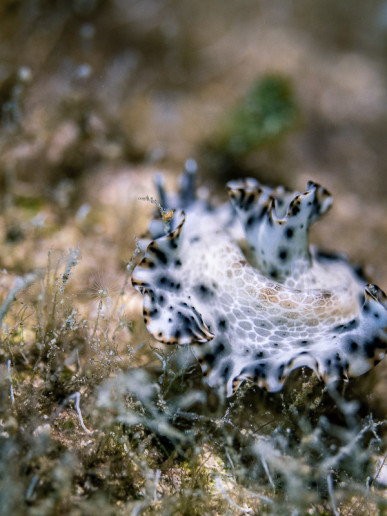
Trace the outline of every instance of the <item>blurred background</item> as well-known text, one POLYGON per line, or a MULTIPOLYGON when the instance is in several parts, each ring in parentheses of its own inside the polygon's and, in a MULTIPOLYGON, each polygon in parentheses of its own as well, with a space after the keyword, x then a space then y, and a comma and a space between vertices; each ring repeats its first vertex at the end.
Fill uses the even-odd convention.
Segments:
MULTIPOLYGON (((194 1, 178 0, 2 0, 0 7, 0 176, 2 208, 7 220, 3 230, 6 245, 22 242, 26 224, 45 229, 45 235, 54 233, 69 217, 90 217, 83 236, 89 236, 95 227, 89 207, 112 205, 126 217, 129 204, 140 195, 153 192, 152 175, 159 169, 174 179, 189 158, 196 159, 200 181, 224 199, 224 182, 233 177, 251 175, 266 183, 302 189, 309 178, 321 183, 334 194, 335 202, 328 222, 321 223, 312 239, 320 245, 349 253, 354 262, 367 263, 374 281, 387 288, 386 137, 387 1, 373 0, 355 6, 350 0, 283 1, 235 0, 194 1)), ((15 266, 7 250, 2 266, 15 266)))

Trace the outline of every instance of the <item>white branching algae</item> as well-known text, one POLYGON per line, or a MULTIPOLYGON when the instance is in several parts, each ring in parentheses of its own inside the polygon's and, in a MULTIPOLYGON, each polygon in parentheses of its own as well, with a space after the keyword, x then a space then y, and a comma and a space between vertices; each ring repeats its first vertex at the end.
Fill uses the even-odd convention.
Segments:
POLYGON ((226 385, 227 395, 231 396, 242 382, 248 380, 269 391, 280 391, 290 371, 305 366, 311 369, 326 382, 358 376, 366 372, 384 357, 387 344, 387 298, 377 286, 368 283, 342 255, 326 254, 308 246, 308 227, 331 207, 332 198, 325 189, 310 181, 304 192, 290 192, 282 188, 272 189, 261 185, 254 179, 232 181, 227 185, 231 202, 215 209, 194 198, 193 174, 185 173, 179 196, 167 196, 159 180, 160 199, 166 210, 177 209, 169 233, 163 234, 162 221, 154 221, 150 227, 152 238, 144 257, 133 273, 132 283, 144 297, 144 319, 148 331, 158 341, 169 344, 191 345, 209 385, 215 387, 226 385), (249 246, 248 260, 237 243, 243 232, 249 246))

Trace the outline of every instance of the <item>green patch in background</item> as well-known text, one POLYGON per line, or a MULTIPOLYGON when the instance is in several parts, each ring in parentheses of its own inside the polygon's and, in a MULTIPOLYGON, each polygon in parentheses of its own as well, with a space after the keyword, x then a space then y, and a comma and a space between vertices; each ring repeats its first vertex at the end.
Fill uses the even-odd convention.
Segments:
POLYGON ((255 81, 250 88, 230 112, 221 119, 219 129, 210 141, 204 142, 200 148, 198 160, 202 169, 207 170, 211 176, 224 178, 234 178, 260 168, 255 158, 254 166, 250 166, 251 156, 267 150, 273 151, 271 157, 274 165, 279 154, 278 145, 288 132, 295 129, 299 121, 299 110, 291 82, 285 76, 270 74, 255 81))

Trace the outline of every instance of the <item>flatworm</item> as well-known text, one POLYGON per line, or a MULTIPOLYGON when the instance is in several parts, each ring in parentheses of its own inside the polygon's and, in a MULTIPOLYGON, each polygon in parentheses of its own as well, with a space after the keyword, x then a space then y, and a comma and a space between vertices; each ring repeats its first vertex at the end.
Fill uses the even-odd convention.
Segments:
POLYGON ((217 208, 195 199, 192 173, 183 174, 181 193, 174 197, 166 195, 162 182, 158 180, 159 196, 165 208, 179 210, 173 217, 171 230, 163 235, 161 222, 155 221, 150 227, 152 238, 144 257, 133 273, 132 283, 143 296, 144 321, 149 332, 156 340, 168 344, 191 345, 209 385, 213 387, 226 386, 227 396, 231 396, 242 382, 250 381, 271 392, 280 391, 287 377, 295 368, 308 367, 326 382, 362 375, 384 357, 387 345, 387 303, 385 294, 377 286, 367 283, 342 254, 326 254, 308 245, 309 226, 330 208, 333 199, 324 188, 310 181, 304 192, 291 192, 282 187, 272 189, 251 178, 228 182, 230 202, 217 208), (237 243, 243 232, 250 250, 245 255, 237 243))

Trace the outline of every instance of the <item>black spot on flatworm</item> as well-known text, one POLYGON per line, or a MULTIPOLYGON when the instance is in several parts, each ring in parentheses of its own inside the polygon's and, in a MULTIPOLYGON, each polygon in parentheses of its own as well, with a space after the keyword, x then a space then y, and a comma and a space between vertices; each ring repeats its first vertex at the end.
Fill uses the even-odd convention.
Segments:
POLYGON ((206 285, 205 284, 201 284, 197 286, 194 289, 197 296, 204 300, 207 300, 213 297, 214 296, 214 292, 206 285))
POLYGON ((280 249, 278 255, 279 259, 285 262, 288 257, 288 253, 286 249, 280 249))
POLYGON ((153 247, 149 249, 151 250, 150 251, 154 253, 159 261, 160 261, 164 264, 167 264, 168 262, 167 255, 157 247, 153 247))
POLYGON ((214 362, 216 357, 215 356, 213 353, 208 353, 204 355, 204 360, 210 365, 212 365, 214 362))
POLYGON ((228 325, 227 326, 227 321, 224 319, 219 319, 218 324, 218 326, 219 330, 224 331, 226 330, 228 325))
POLYGON ((359 347, 358 343, 352 340, 351 339, 348 343, 348 350, 351 352, 355 352, 359 347))
POLYGON ((285 232, 286 238, 293 238, 294 233, 294 229, 292 228, 287 228, 287 230, 285 232))

